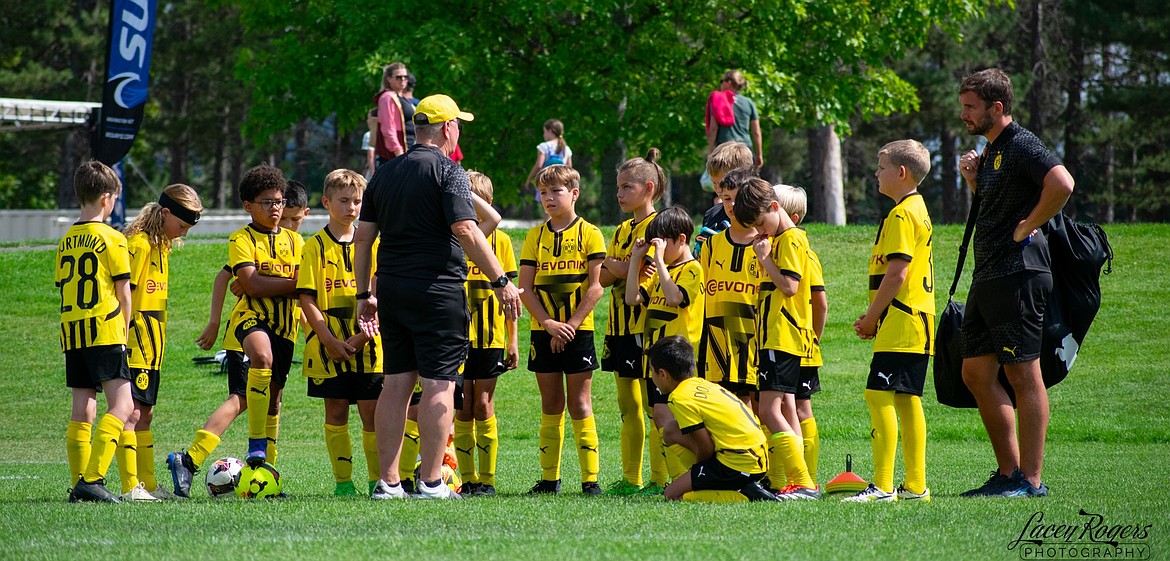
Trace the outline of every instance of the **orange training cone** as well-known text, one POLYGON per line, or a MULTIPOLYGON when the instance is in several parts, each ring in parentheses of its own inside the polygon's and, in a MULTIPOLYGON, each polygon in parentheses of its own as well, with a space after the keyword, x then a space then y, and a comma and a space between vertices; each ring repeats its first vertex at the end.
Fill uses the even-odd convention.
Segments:
POLYGON ((856 493, 864 490, 868 487, 868 482, 859 476, 852 472, 852 459, 850 454, 846 454, 846 471, 838 475, 825 485, 825 489, 831 494, 842 493, 856 493))

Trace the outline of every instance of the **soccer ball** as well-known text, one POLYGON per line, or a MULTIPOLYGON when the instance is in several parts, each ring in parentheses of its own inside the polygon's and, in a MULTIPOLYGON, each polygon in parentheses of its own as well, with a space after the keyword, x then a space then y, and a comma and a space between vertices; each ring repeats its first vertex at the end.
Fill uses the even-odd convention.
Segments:
POLYGON ((239 480, 235 488, 236 495, 243 498, 272 498, 280 495, 282 486, 279 472, 270 463, 265 463, 255 468, 245 466, 241 472, 239 480))
POLYGON ((213 497, 224 497, 233 493, 240 479, 241 471, 246 465, 237 458, 226 457, 215 461, 207 472, 205 480, 209 495, 213 497))

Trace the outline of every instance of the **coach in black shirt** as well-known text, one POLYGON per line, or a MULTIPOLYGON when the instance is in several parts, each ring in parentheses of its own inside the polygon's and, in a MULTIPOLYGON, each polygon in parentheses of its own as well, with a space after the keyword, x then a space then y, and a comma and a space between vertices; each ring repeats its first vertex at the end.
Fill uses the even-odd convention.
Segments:
POLYGON ((1043 318, 1052 284, 1047 243, 1038 229, 1062 209, 1075 187, 1072 177, 1036 136, 1013 121, 1011 111, 1013 93, 1009 77, 1000 69, 987 69, 964 78, 959 91, 963 120, 971 134, 985 136, 989 143, 981 156, 972 150, 960 158, 960 173, 980 200, 974 236, 975 266, 961 333, 963 379, 975 397, 997 460, 997 468, 983 486, 966 492, 962 496, 1044 497, 1049 492, 1040 479, 1050 407, 1039 364, 1043 318), (1014 391, 1018 408, 1018 429, 1011 401, 997 378, 1001 364, 1014 391))
POLYGON ((458 498, 440 481, 442 460, 453 417, 453 389, 468 348, 468 310, 464 288, 467 255, 490 277, 507 318, 515 319, 520 311, 519 290, 510 282, 478 226, 466 172, 448 157, 458 144, 462 123, 475 117, 460 110, 450 97, 435 94, 420 101, 414 116, 417 143, 406 154, 379 167, 367 188, 354 241, 359 321, 368 334, 379 329, 384 351, 384 386, 378 402, 375 423, 382 480, 376 486, 372 498, 404 498, 397 473, 407 408, 417 379, 422 387, 419 417, 421 467, 417 497, 430 498, 458 498), (381 237, 377 259, 377 297, 369 291, 371 252, 374 239, 381 237))

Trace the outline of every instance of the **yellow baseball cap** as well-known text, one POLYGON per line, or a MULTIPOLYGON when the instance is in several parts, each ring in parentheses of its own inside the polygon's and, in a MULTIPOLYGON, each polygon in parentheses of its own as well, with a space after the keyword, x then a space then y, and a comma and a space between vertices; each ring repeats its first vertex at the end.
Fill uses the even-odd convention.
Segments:
POLYGON ((453 120, 457 118, 463 121, 474 121, 474 115, 461 111, 453 99, 447 95, 435 94, 421 100, 415 110, 413 120, 416 125, 437 124, 453 120))

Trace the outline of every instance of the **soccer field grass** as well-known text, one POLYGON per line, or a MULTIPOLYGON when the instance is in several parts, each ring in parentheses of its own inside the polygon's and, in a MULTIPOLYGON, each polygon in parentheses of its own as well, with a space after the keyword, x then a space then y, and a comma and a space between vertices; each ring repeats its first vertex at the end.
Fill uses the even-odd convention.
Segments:
MULTIPOLYGON (((1027 500, 960 499, 956 494, 984 482, 995 461, 976 412, 938 406, 929 376, 924 399, 928 431, 927 480, 935 499, 930 504, 846 504, 835 499, 774 504, 668 504, 647 498, 582 497, 570 430, 562 467, 565 492, 557 497, 528 497, 523 494, 540 476, 536 447, 540 403, 532 375, 523 369, 527 350, 526 322, 521 325, 521 369, 504 375, 496 393, 501 442, 496 497, 449 502, 334 499, 332 478, 322 438, 322 402, 305 397, 305 381, 293 367, 282 413, 279 466, 289 500, 255 502, 207 499, 199 472, 194 500, 151 504, 68 504, 64 436, 70 405, 57 338, 59 297, 53 287, 53 250, 0 250, 0 392, 6 397, 0 415, 0 559, 69 559, 250 557, 268 559, 359 558, 466 559, 1021 559, 1027 543, 1017 542, 1029 521, 1078 526, 1072 541, 1094 548, 1078 528, 1097 519, 1102 526, 1150 526, 1146 538, 1114 538, 1138 558, 1170 558, 1170 471, 1170 393, 1165 382, 1170 360, 1164 349, 1170 297, 1170 225, 1117 225, 1107 228, 1116 254, 1114 274, 1103 278, 1104 305, 1069 378, 1050 392, 1052 410, 1044 475, 1051 497, 1027 500)), ((868 413, 862 396, 871 346, 853 335, 850 325, 866 304, 866 264, 876 227, 811 227, 810 238, 824 265, 830 308, 823 348, 822 391, 813 400, 822 441, 818 479, 822 484, 844 468, 845 453, 853 454, 855 473, 871 475, 868 413)), ((207 317, 211 280, 226 258, 226 239, 184 244, 171 258, 168 348, 154 426, 159 477, 170 487, 164 454, 184 448, 227 391, 216 367, 193 365, 191 357, 208 355, 193 344, 207 317)), ((601 484, 620 478, 619 421, 612 377, 598 371, 592 392, 601 443, 601 484)), ((952 275, 961 226, 935 228, 935 284, 940 312, 952 275)), ((245 454, 245 430, 241 419, 226 434, 214 457, 245 454)), ((1102 558, 1101 550, 1084 549, 1077 557, 1102 558)), ((597 308, 599 327, 607 309, 608 295, 597 308)), ((117 467, 110 467, 109 485, 117 490, 117 467)), ((350 429, 360 450, 356 412, 350 429)), ((353 470, 358 481, 365 472, 360 460, 353 470)), ((518 249, 524 232, 510 232, 518 249)), ((963 299, 969 280, 962 281, 958 296, 963 299)))

